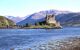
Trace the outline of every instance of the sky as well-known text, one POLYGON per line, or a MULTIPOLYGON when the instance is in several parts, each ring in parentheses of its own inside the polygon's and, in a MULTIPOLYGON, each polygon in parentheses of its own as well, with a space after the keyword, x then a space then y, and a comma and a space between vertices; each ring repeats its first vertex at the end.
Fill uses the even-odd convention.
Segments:
POLYGON ((7 16, 18 16, 23 17, 27 15, 33 14, 33 13, 45 10, 49 10, 52 9, 56 10, 67 11, 80 12, 80 0, 0 0, 0 15, 7 16))

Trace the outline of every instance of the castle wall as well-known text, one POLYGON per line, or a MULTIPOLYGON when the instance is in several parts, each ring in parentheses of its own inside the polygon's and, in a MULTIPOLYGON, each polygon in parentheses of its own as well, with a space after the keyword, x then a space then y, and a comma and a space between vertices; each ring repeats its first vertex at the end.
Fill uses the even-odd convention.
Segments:
POLYGON ((60 23, 56 21, 55 16, 53 15, 47 15, 46 18, 46 22, 49 24, 54 24, 56 28, 58 26, 59 28, 60 24, 60 23))

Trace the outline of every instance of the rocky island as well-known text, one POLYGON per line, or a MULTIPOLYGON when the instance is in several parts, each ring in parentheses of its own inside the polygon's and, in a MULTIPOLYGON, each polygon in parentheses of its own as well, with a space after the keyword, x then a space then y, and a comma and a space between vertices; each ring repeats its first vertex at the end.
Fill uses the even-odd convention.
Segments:
POLYGON ((26 26, 23 28, 49 28, 47 29, 52 28, 62 28, 62 27, 59 22, 58 23, 55 19, 55 15, 53 14, 48 14, 47 16, 46 14, 45 21, 38 22, 34 24, 33 25, 29 24, 26 23, 26 26))
MULTIPOLYGON (((40 22, 35 22, 35 24, 27 23, 24 25, 16 25, 16 23, 15 23, 11 20, 3 16, 0 16, 0 28, 14 28, 15 30, 15 28, 28 29, 46 29, 44 28, 49 29, 53 28, 51 29, 56 28, 62 28, 62 27, 59 22, 56 21, 55 16, 54 14, 48 14, 47 16, 46 14, 45 20, 40 22)), ((34 21, 33 20, 33 22, 34 22, 34 21)))

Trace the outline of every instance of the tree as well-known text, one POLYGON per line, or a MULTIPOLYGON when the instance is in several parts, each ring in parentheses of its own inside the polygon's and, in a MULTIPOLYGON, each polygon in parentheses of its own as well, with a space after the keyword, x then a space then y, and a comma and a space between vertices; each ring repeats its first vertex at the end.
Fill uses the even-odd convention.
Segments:
POLYGON ((28 24, 28 23, 26 23, 26 27, 30 26, 28 24))
POLYGON ((36 23, 34 24, 36 25, 40 25, 40 23, 38 22, 36 23))
POLYGON ((33 24, 28 23, 26 23, 26 27, 29 27, 33 24))

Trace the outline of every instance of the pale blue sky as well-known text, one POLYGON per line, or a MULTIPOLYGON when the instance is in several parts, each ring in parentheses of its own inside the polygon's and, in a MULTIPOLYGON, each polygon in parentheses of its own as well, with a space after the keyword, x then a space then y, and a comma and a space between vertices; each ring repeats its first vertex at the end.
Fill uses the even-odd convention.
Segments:
POLYGON ((80 0, 0 0, 0 15, 5 15, 18 16, 23 17, 30 14, 44 10, 56 9, 57 10, 69 11, 80 12, 80 0))

